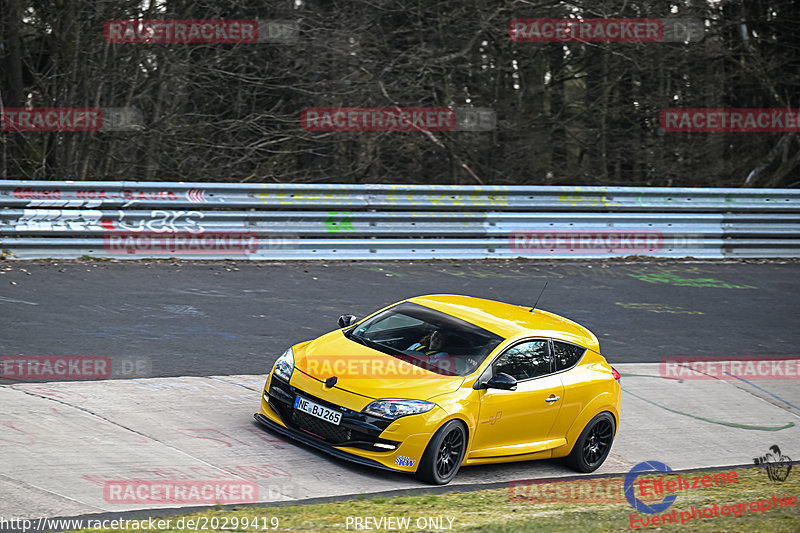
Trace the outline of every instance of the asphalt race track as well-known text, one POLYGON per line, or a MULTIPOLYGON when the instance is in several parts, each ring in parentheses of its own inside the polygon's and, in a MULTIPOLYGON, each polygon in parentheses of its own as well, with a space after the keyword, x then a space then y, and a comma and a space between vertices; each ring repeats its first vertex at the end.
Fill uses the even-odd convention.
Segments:
POLYGON ((608 362, 656 362, 666 356, 765 356, 798 355, 800 312, 800 262, 755 264, 662 262, 650 263, 592 262, 548 263, 492 261, 476 262, 439 261, 382 263, 221 263, 199 264, 101 262, 15 263, 0 267, 0 304, 4 319, 0 327, 0 353, 7 355, 99 355, 148 359, 153 372, 146 377, 263 374, 288 346, 335 329, 339 314, 364 315, 396 301, 421 294, 456 293, 532 306, 545 282, 549 283, 538 307, 564 315, 586 326, 597 335, 608 362))
MULTIPOLYGON (((276 357, 290 345, 334 329, 339 314, 363 315, 399 299, 427 293, 457 293, 531 305, 545 282, 549 283, 538 307, 570 317, 598 334, 604 354, 623 374, 623 417, 617 440, 600 472, 625 472, 641 460, 660 460, 676 469, 747 464, 775 443, 791 457, 800 456, 800 394, 796 378, 770 381, 661 379, 658 362, 668 356, 799 358, 800 262, 497 262, 293 263, 277 264, 247 263, 19 262, 0 264, 0 352, 2 356, 82 355, 107 356, 113 363, 115 379, 70 382, 31 378, 0 380, 0 450, 4 466, 0 473, 0 517, 68 516, 159 507, 113 503, 103 496, 103 483, 117 479, 246 479, 259 485, 256 501, 282 501, 422 487, 414 478, 347 464, 259 429, 252 421, 265 375, 276 357)), ((464 486, 570 474, 559 462, 540 461, 463 469, 452 484, 464 486)))

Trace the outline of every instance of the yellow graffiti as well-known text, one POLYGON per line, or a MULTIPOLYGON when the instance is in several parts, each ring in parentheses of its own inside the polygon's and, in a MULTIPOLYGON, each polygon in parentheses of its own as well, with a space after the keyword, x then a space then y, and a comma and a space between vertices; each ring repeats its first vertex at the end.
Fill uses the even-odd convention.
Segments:
MULTIPOLYGON (((400 195, 397 195, 390 191, 387 195, 387 201, 391 204, 395 204, 402 200, 400 200, 400 195)), ((389 187, 391 191, 396 191, 399 185, 393 184, 389 186, 389 187)))
MULTIPOLYGON (((605 187, 599 187, 600 191, 602 195, 598 196, 596 191, 587 192, 593 196, 587 196, 571 194, 567 195, 562 195, 558 198, 561 203, 568 204, 574 207, 577 206, 597 206, 601 205, 607 207, 620 206, 620 203, 608 201, 605 192, 606 191, 605 187)), ((577 193, 583 192, 581 187, 577 187, 562 186, 561 188, 566 192, 577 193)))
POLYGON ((347 205, 351 203, 346 195, 342 195, 334 193, 320 194, 312 194, 276 192, 277 193, 259 193, 259 199, 264 203, 268 203, 273 200, 277 200, 280 204, 284 205, 302 203, 337 203, 347 205))
POLYGON ((503 206, 508 205, 508 200, 506 194, 491 194, 487 195, 473 194, 467 196, 459 194, 452 195, 450 194, 444 194, 438 195, 431 194, 427 195, 428 202, 433 205, 444 206, 450 205, 453 206, 463 206, 467 204, 477 206, 492 206, 499 205, 503 206))
MULTIPOLYGON (((420 194, 404 185, 393 184, 388 186, 389 192, 386 193, 386 202, 391 205, 400 205, 405 204, 415 206, 421 205, 442 206, 463 206, 467 205, 480 206, 508 206, 508 200, 505 187, 499 186, 491 187, 497 193, 478 193, 468 194, 436 193, 420 194)), ((313 203, 336 202, 346 205, 353 205, 352 197, 348 192, 332 193, 317 193, 309 194, 298 191, 282 192, 264 192, 258 193, 258 197, 262 203, 270 203, 276 201, 282 205, 304 203, 313 203)), ((454 191, 458 189, 454 187, 454 191)))

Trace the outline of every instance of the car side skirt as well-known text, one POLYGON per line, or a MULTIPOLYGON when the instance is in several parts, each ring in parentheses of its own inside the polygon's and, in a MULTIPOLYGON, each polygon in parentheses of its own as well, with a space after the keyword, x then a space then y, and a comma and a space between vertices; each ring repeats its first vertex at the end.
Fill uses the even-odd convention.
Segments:
POLYGON ((533 453, 529 453, 517 455, 473 458, 466 459, 462 464, 463 466, 474 465, 504 463, 548 459, 552 457, 552 448, 544 451, 533 453))
POLYGON ((496 457, 512 457, 520 455, 529 455, 556 448, 565 445, 567 442, 565 438, 558 438, 539 442, 519 444, 489 448, 473 451, 468 455, 472 459, 496 457))

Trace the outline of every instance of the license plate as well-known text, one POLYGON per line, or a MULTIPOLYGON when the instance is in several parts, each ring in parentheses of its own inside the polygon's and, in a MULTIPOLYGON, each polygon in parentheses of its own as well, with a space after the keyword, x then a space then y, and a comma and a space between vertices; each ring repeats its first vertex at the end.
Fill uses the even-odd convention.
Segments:
POLYGON ((307 399, 297 396, 294 403, 294 408, 326 421, 335 425, 340 425, 342 415, 341 413, 328 408, 307 399))

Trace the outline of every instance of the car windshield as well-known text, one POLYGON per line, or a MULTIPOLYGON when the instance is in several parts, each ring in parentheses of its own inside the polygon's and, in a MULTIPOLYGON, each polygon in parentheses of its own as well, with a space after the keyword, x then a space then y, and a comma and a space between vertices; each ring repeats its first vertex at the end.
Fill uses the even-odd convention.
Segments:
POLYGON ((346 333, 349 339, 441 375, 468 375, 480 364, 504 338, 475 325, 441 312, 415 303, 403 302, 378 314, 346 333))

